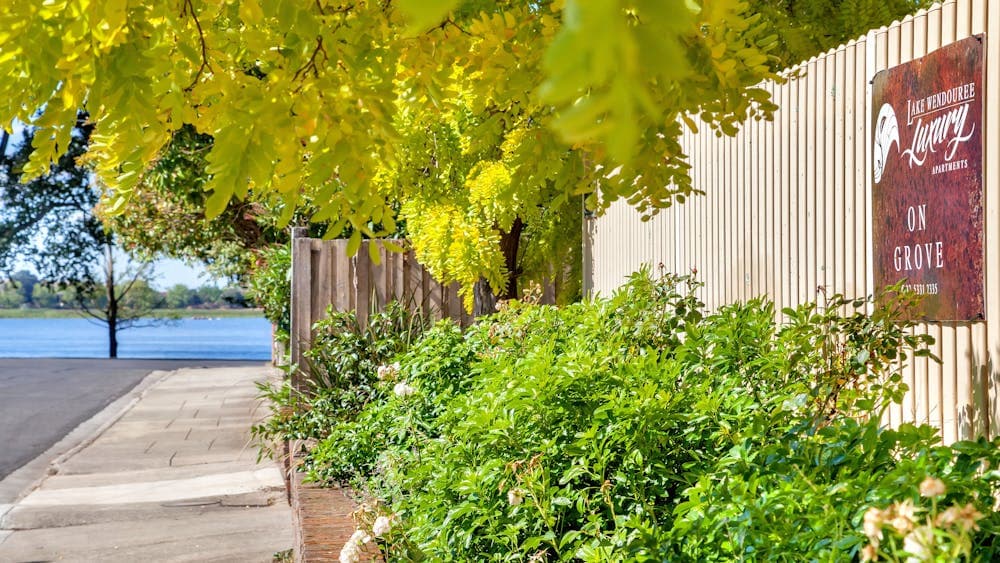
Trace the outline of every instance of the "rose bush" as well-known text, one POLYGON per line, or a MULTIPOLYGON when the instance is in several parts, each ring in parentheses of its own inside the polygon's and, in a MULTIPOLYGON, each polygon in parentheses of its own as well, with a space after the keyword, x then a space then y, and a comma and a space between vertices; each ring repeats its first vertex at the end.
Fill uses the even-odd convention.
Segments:
POLYGON ((393 517, 392 534, 374 534, 372 522, 361 526, 390 560, 534 560, 632 561, 839 560, 933 556, 950 553, 974 559, 993 559, 999 520, 992 501, 998 491, 998 445, 984 440, 941 446, 935 429, 911 425, 885 429, 880 422, 883 410, 906 393, 899 367, 915 354, 927 355, 927 336, 914 336, 896 318, 906 299, 848 300, 838 296, 783 312, 785 322, 777 324, 772 305, 761 299, 708 312, 696 297, 700 285, 690 277, 641 273, 610 298, 556 308, 515 302, 464 332, 448 322, 439 323, 398 357, 392 377, 373 377, 371 398, 351 421, 337 423, 310 454, 310 477, 320 481, 347 481, 381 501, 380 516, 393 517), (913 524, 910 529, 882 525, 891 514, 913 524))

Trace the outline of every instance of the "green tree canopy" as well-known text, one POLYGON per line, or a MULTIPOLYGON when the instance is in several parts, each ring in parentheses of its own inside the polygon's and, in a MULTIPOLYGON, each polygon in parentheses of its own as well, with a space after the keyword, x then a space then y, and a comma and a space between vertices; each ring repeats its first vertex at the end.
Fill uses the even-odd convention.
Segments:
POLYGON ((201 262, 217 276, 242 277, 250 271, 255 252, 270 244, 287 242, 288 236, 285 230, 277 228, 274 210, 260 202, 233 199, 215 218, 206 218, 205 204, 208 194, 203 187, 208 180, 206 157, 212 149, 212 137, 198 132, 188 125, 174 132, 170 141, 160 152, 116 213, 102 213, 102 218, 122 240, 125 247, 147 258, 166 256, 192 262, 201 262))
MULTIPOLYGON (((168 145, 186 125, 214 140, 205 158, 207 216, 218 216, 234 198, 269 201, 286 221, 304 201, 315 206, 317 220, 331 223, 330 234, 350 225, 354 250, 362 238, 391 235, 401 208, 416 247, 440 278, 466 281, 481 274, 498 287, 515 266, 494 250, 518 223, 541 213, 579 212, 566 202, 583 195, 594 209, 622 197, 648 214, 693 194, 687 161, 678 141, 684 127, 732 135, 747 118, 768 118, 776 108, 759 83, 808 52, 848 33, 850 9, 877 4, 866 0, 752 0, 555 0, 532 2, 469 0, 332 1, 172 0, 163 2, 38 0, 11 4, 0 15, 0 119, 20 119, 41 131, 28 171, 41 174, 69 142, 77 108, 86 107, 97 126, 89 157, 98 176, 115 191, 111 209, 123 207, 168 145), (415 175, 465 193, 450 197, 415 197, 409 179, 415 175), (435 142, 434 130, 449 129, 458 145, 414 158, 415 146, 435 142), (822 5, 835 5, 845 17, 830 20, 822 5), (466 232, 454 227, 479 223, 466 232)), ((891 1, 886 9, 866 9, 877 17, 856 20, 868 25, 916 8, 919 2, 891 1)), ((543 233, 553 222, 531 223, 543 233)))
POLYGON ((931 5, 929 0, 750 0, 750 9, 772 23, 779 36, 779 44, 774 53, 784 64, 795 64, 864 34, 869 30, 876 29, 904 16, 931 5))

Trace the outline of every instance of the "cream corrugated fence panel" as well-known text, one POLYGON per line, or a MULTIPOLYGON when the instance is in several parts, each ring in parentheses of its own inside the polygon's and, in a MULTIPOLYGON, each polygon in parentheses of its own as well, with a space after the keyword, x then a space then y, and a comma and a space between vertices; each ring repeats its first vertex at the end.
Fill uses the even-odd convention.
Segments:
POLYGON ((861 297, 873 292, 870 104, 871 80, 877 72, 906 62, 971 35, 986 33, 986 107, 984 113, 984 198, 986 318, 985 322, 936 322, 919 324, 914 330, 935 337, 933 352, 943 361, 911 360, 904 372, 910 391, 902 405, 889 410, 887 423, 926 422, 939 427, 946 442, 982 435, 1000 435, 1000 374, 992 359, 1000 356, 1000 86, 1000 3, 983 0, 954 0, 942 3, 803 63, 796 77, 783 84, 765 84, 780 108, 772 121, 748 122, 735 138, 716 138, 711 132, 685 133, 681 142, 691 161, 694 185, 705 192, 642 223, 637 212, 619 201, 602 216, 588 220, 585 226, 586 283, 591 292, 608 295, 643 264, 682 273, 694 269, 706 284, 701 296, 709 308, 766 294, 781 308, 818 298, 818 290, 861 297))

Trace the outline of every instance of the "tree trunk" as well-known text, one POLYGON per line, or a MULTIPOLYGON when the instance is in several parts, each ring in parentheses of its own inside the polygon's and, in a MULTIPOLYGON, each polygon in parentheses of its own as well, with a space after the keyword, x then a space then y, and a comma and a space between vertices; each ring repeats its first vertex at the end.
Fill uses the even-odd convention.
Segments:
POLYGON ((495 313, 497 300, 515 299, 519 297, 518 288, 518 279, 521 273, 518 263, 519 242, 525 226, 521 218, 515 218, 509 231, 501 232, 500 247, 504 257, 507 274, 507 285, 499 295, 495 295, 492 288, 487 280, 481 279, 474 285, 474 298, 473 315, 477 317, 495 313))
POLYGON ((474 293, 474 300, 472 313, 474 317, 478 317, 488 315, 496 312, 496 298, 488 281, 481 277, 475 284, 473 289, 474 293))
POLYGON ((117 358, 117 330, 118 302, 115 287, 113 252, 112 246, 109 243, 105 248, 106 293, 107 301, 107 319, 109 350, 109 358, 117 358))
POLYGON ((9 140, 9 133, 4 129, 0 129, 0 165, 6 161, 6 152, 9 140))
POLYGON ((113 359, 117 358, 117 346, 118 348, 117 337, 116 316, 113 314, 109 314, 108 320, 109 344, 109 358, 113 359))
POLYGON ((515 299, 519 297, 518 286, 518 278, 521 273, 518 262, 518 253, 521 235, 525 225, 519 217, 514 220, 509 231, 501 233, 500 246, 505 260, 505 264, 507 271, 507 284, 505 289, 499 296, 500 299, 515 299))

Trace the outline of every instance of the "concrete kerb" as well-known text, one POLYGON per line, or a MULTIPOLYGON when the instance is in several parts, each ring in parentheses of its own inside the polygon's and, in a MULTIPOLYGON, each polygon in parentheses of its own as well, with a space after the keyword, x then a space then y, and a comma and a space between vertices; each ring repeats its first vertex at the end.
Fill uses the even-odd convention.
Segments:
POLYGON ((0 544, 11 534, 4 531, 4 517, 18 501, 36 489, 50 476, 58 473, 61 464, 97 439, 132 408, 142 397, 148 388, 168 376, 172 371, 154 370, 143 378, 137 385, 89 419, 81 423, 65 437, 31 461, 13 472, 0 482, 0 544))

